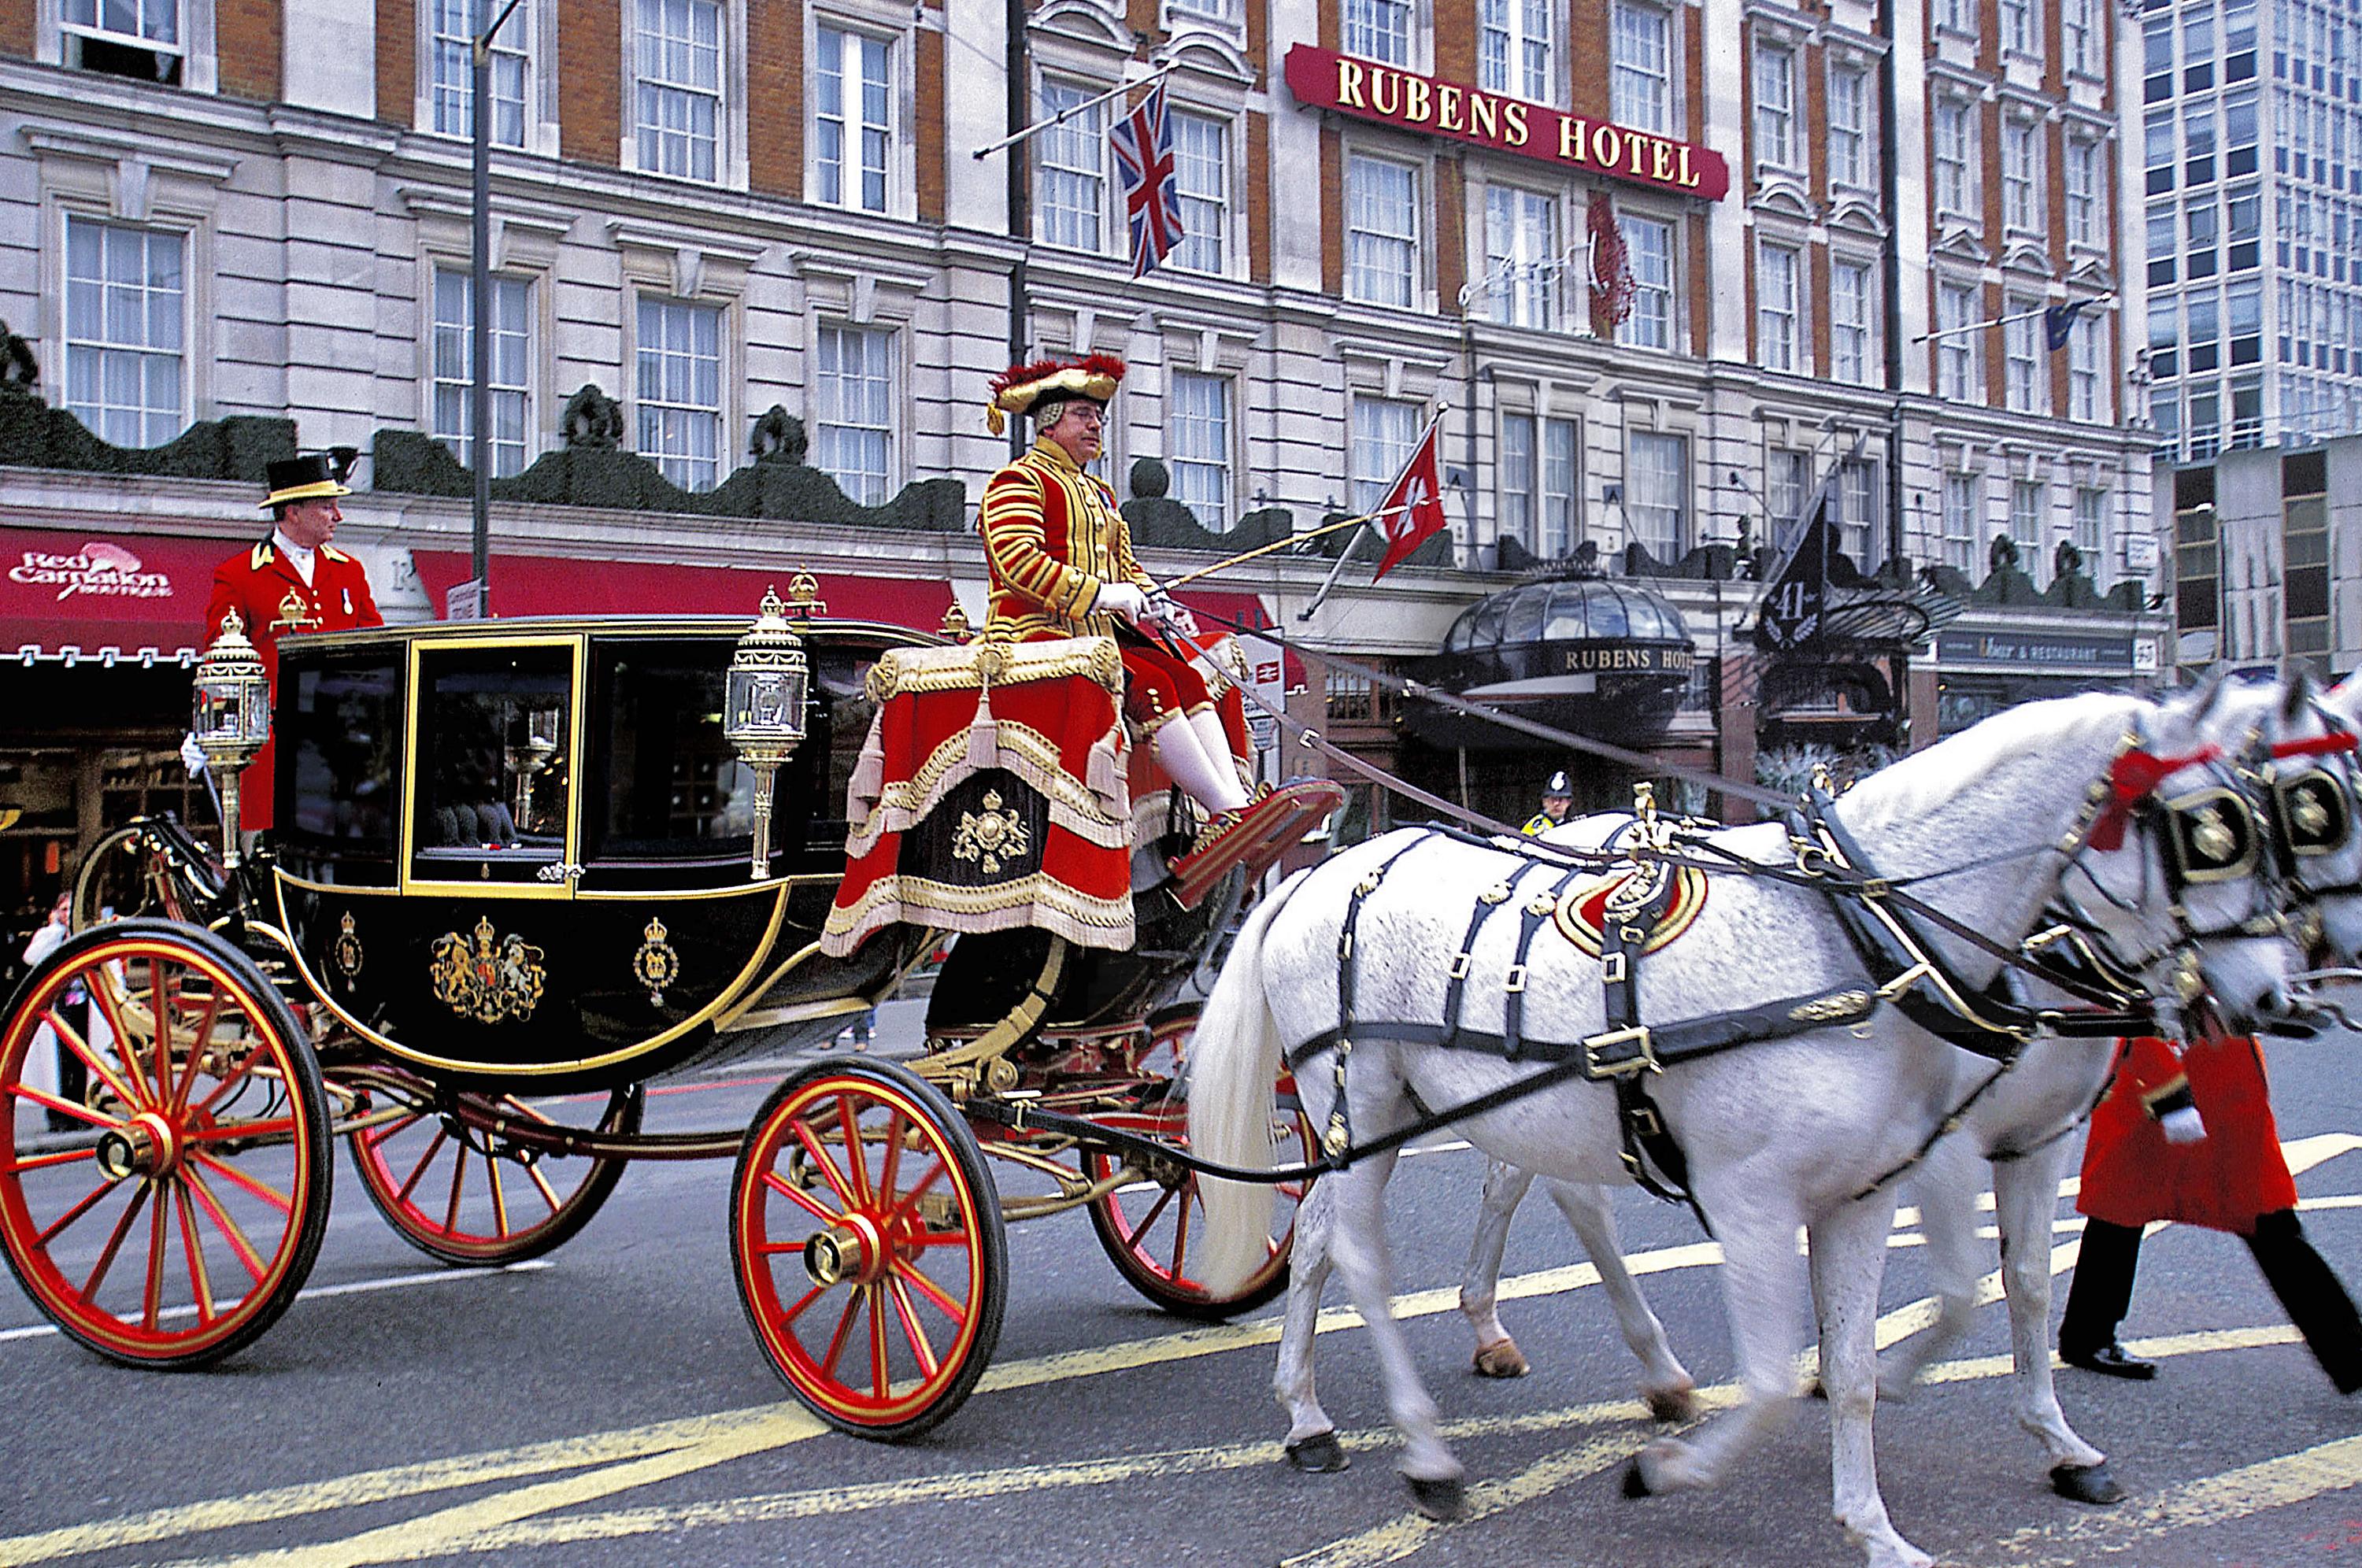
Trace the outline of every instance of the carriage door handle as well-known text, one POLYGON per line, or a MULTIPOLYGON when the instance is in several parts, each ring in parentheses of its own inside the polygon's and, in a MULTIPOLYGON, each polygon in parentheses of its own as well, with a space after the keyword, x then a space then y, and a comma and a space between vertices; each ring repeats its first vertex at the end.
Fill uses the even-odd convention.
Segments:
POLYGON ((559 861, 542 866, 535 873, 536 879, 547 883, 573 883, 585 873, 582 865, 559 861))

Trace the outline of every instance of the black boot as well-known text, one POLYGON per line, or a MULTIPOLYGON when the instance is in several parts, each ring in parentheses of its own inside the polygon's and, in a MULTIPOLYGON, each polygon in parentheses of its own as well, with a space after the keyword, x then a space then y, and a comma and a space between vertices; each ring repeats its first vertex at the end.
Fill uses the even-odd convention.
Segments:
POLYGON ((2117 1342, 2117 1326, 2127 1311, 2137 1265, 2142 1230, 2092 1219, 2087 1224, 2060 1322, 2058 1342, 2061 1359, 2069 1364, 2114 1376, 2145 1381, 2157 1375, 2157 1364, 2129 1355, 2117 1342))

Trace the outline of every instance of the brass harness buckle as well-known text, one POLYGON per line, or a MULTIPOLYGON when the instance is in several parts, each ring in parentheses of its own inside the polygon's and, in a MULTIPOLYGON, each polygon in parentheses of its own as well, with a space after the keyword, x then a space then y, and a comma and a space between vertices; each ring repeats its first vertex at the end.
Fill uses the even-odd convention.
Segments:
POLYGON ((1633 1077, 1644 1072, 1661 1072, 1661 1066, 1654 1049, 1651 1032, 1648 1026, 1639 1025, 1586 1037, 1582 1043, 1584 1076, 1595 1079, 1633 1077), (1636 1043, 1639 1049, 1633 1055, 1603 1061, 1603 1052, 1608 1048, 1636 1043))

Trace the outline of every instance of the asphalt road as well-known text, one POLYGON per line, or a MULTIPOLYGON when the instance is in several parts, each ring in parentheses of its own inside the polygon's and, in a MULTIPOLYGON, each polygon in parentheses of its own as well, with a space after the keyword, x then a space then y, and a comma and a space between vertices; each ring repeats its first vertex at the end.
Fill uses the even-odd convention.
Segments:
MULTIPOLYGON (((1632 1366, 1596 1290, 1566 1280, 1581 1252, 1545 1204, 1531 1205, 1511 1235, 1507 1270, 1530 1294, 1503 1308, 1537 1370, 1515 1383, 1471 1376, 1468 1332, 1451 1307, 1482 1163, 1472 1151, 1446 1146, 1406 1161, 1390 1213, 1411 1343, 1471 1474, 1473 1518, 1441 1529, 1409 1511, 1365 1334, 1347 1319, 1321 1337, 1324 1400, 1355 1456, 1345 1474, 1301 1476, 1279 1463, 1283 1422, 1267 1392, 1278 1307, 1214 1330, 1164 1317, 1120 1281, 1077 1214, 1015 1228, 1008 1321, 987 1384, 944 1429, 905 1447, 825 1433, 786 1397, 744 1323, 726 1248, 727 1165, 637 1165, 586 1231, 544 1263, 494 1273, 439 1270, 381 1224, 340 1156, 335 1216, 306 1295, 263 1341, 214 1372, 171 1376, 115 1369, 50 1332, 13 1285, 0 1286, 0 1563, 690 1563, 1102 1564, 1648 1563, 1660 1568, 1859 1562, 1829 1517, 1827 1420, 1809 1404, 1721 1492, 1625 1502, 1617 1492, 1621 1462, 1653 1432, 1632 1397, 1632 1366)), ((2362 1562, 2362 1403, 2339 1398, 2291 1334, 2236 1240, 2175 1226, 2150 1238, 2126 1337, 2166 1362, 2152 1386, 2059 1374, 2068 1415, 2136 1495, 2121 1507, 2092 1510, 2051 1496, 2037 1449, 2008 1414, 2003 1309, 1989 1305, 1943 1382, 1878 1413, 1882 1485, 1898 1529, 1945 1562, 1992 1565, 2109 1561, 2151 1567, 2362 1562)), ((2362 1081, 2353 1040, 2271 1048, 2279 1107, 2315 1242, 2350 1279, 2362 1277, 2362 1081)), ((1732 1367, 1715 1277, 1687 1215, 1631 1194, 1618 1206, 1628 1251, 1677 1348, 1703 1386, 1726 1383, 1732 1367)), ((750 1117, 768 1084, 745 1066, 660 1085, 650 1125, 728 1127, 750 1117)), ((1882 1305, 1897 1319, 1926 1294, 1915 1231, 1895 1231, 1882 1305)), ((903 1003, 883 1020, 880 1050, 909 1043, 916 1010, 903 1003)), ((2060 1202, 2062 1258, 2081 1224, 2060 1202)))

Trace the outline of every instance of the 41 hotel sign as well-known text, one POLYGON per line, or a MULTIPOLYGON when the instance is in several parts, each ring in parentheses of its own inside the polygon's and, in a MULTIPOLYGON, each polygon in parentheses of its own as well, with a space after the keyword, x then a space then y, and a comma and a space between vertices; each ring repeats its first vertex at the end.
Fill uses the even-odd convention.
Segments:
POLYGON ((1406 130, 1444 137, 1555 165, 1562 170, 1586 171, 1705 200, 1719 200, 1729 190, 1728 168, 1720 154, 1703 147, 1345 55, 1300 43, 1290 49, 1285 62, 1285 78, 1298 103, 1406 130))

